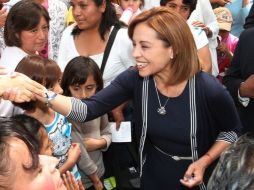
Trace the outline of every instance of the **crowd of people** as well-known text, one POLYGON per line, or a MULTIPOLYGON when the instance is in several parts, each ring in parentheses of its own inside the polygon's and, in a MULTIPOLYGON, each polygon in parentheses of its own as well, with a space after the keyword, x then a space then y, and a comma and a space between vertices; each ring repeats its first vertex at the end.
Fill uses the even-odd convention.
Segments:
POLYGON ((37 190, 54 189, 81 190, 126 189, 121 185, 117 171, 111 169, 112 165, 121 163, 115 162, 114 157, 119 157, 121 161, 129 158, 123 149, 117 149, 112 141, 110 122, 115 122, 116 128, 121 128, 121 122, 128 120, 131 122, 134 151, 139 157, 135 168, 139 173, 137 186, 130 188, 143 190, 166 189, 182 190, 189 189, 197 190, 232 189, 252 189, 254 185, 252 158, 254 147, 254 99, 254 69, 251 65, 254 61, 254 18, 254 8, 252 0, 111 0, 0 0, 0 182, 0 189, 21 190, 37 190), (115 177, 110 186, 105 180, 109 175, 115 177))

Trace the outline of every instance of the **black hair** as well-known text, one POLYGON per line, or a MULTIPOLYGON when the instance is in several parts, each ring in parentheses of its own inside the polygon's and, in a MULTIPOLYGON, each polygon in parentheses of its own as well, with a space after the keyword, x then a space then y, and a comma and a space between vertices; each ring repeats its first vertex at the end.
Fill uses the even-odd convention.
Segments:
POLYGON ((42 147, 43 142, 41 138, 40 129, 43 128, 45 129, 44 125, 41 122, 34 118, 30 116, 23 114, 19 114, 12 117, 15 121, 16 121, 22 124, 23 125, 18 125, 17 127, 25 128, 32 136, 33 134, 33 136, 37 142, 37 144, 35 146, 39 153, 42 147))
MULTIPOLYGON (((186 5, 190 6, 190 15, 188 16, 190 16, 192 12, 196 9, 197 0, 182 0, 182 3, 186 5)), ((171 1, 172 0, 160 0, 160 6, 166 6, 167 3, 171 1)))
POLYGON ((13 139, 18 139, 24 142, 28 149, 30 155, 32 159, 32 162, 30 166, 23 165, 24 170, 28 171, 32 171, 36 170, 39 166, 39 160, 38 153, 39 155, 37 144, 38 143, 36 139, 27 131, 21 122, 19 122, 12 118, 5 118, 1 117, 0 120, 0 176, 4 178, 0 178, 0 188, 7 189, 11 186, 10 185, 5 179, 9 179, 15 170, 15 165, 10 157, 10 141, 13 139))
POLYGON ((103 81, 99 67, 97 65, 91 58, 82 56, 80 56, 73 58, 67 65, 63 73, 61 84, 61 86, 63 90, 63 94, 67 96, 71 96, 71 93, 69 89, 69 86, 77 84, 84 84, 86 81, 88 76, 91 75, 93 76, 97 86, 97 91, 101 90, 103 87, 103 81))
MULTIPOLYGON (((99 26, 99 30, 100 36, 102 40, 105 40, 105 34, 110 30, 111 26, 116 25, 121 25, 117 17, 116 12, 116 11, 110 0, 98 0, 93 0, 97 7, 101 6, 103 3, 105 1, 106 5, 105 11, 102 15, 102 19, 99 26)), ((71 34, 75 36, 78 35, 82 32, 82 29, 79 29, 77 25, 76 25, 73 30, 71 34)))

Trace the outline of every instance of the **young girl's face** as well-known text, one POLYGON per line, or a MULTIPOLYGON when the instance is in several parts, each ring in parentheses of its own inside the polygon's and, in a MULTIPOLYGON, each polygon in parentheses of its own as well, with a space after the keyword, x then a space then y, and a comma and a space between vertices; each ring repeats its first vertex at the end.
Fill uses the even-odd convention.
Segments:
POLYGON ((130 7, 132 8, 134 12, 138 10, 142 5, 142 1, 140 0, 120 0, 120 5, 124 11, 126 9, 129 7, 130 7))
POLYGON ((95 81, 93 76, 91 75, 89 75, 85 83, 80 85, 78 84, 69 86, 69 90, 70 90, 72 96, 76 98, 81 99, 88 98, 92 96, 96 93, 97 87, 96 81, 95 81))

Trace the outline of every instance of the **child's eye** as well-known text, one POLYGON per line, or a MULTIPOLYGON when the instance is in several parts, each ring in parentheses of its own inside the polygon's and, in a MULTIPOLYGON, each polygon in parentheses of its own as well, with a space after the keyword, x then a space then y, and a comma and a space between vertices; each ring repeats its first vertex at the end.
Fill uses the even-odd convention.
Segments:
POLYGON ((77 91, 81 88, 78 87, 74 87, 73 90, 75 91, 77 91))

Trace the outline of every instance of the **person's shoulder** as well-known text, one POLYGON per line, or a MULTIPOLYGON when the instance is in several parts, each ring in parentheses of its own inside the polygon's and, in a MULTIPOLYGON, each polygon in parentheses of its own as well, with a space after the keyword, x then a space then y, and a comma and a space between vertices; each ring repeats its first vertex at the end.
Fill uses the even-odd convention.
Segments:
POLYGON ((17 65, 21 60, 22 59, 28 54, 24 52, 21 48, 13 46, 12 47, 8 46, 3 50, 1 57, 1 62, 0 60, 1 64, 2 64, 8 68, 10 68, 10 67, 14 70, 17 65))
POLYGON ((138 71, 136 68, 137 67, 132 67, 128 68, 128 69, 124 71, 119 75, 118 76, 117 78, 124 79, 131 79, 135 78, 139 76, 138 71))
POLYGON ((217 78, 216 78, 212 75, 202 71, 200 72, 196 75, 197 79, 197 81, 202 87, 203 88, 209 91, 210 90, 212 89, 223 88, 221 84, 217 78))
POLYGON ((125 27, 121 27, 118 31, 116 38, 116 40, 120 40, 120 41, 124 39, 126 39, 130 40, 128 34, 128 29, 125 27))

